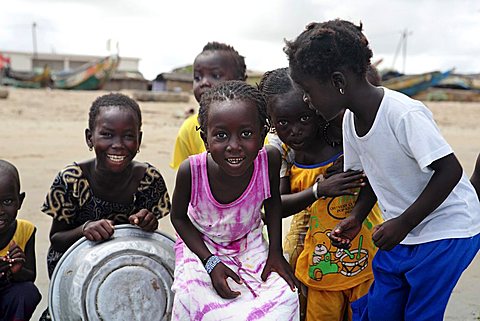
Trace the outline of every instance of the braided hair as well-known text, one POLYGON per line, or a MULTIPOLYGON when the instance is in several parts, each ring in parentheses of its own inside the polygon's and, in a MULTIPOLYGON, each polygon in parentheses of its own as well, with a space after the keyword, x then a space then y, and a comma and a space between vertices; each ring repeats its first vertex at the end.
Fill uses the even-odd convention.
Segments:
POLYGON ((200 101, 200 105, 198 117, 200 129, 203 133, 207 133, 207 126, 209 109, 212 103, 216 102, 233 101, 235 100, 240 101, 250 101, 257 107, 259 120, 261 127, 266 129, 265 134, 269 130, 271 125, 269 117, 266 110, 267 102, 265 95, 257 89, 243 81, 235 80, 231 80, 223 82, 209 90, 203 95, 200 101))
POLYGON ((217 42, 208 42, 203 48, 201 54, 211 51, 221 51, 226 53, 232 58, 235 75, 239 80, 246 80, 247 78, 246 70, 245 57, 239 54, 232 46, 222 43, 217 42))
POLYGON ((111 93, 99 97, 95 99, 90 108, 89 112, 89 116, 88 125, 90 130, 93 131, 95 126, 95 122, 97 117, 99 113, 100 108, 105 107, 113 107, 128 108, 132 110, 137 117, 138 121, 138 127, 140 131, 142 120, 141 111, 139 106, 136 101, 125 95, 118 93, 111 93))
POLYGON ((365 77, 367 68, 370 64, 370 60, 372 56, 372 51, 369 47, 369 42, 362 32, 362 23, 358 26, 350 22, 343 20, 338 19, 320 23, 310 23, 306 28, 294 41, 287 41, 286 46, 284 50, 288 57, 293 77, 296 72, 313 76, 322 81, 327 80, 334 71, 338 71, 342 67, 348 69, 359 76, 365 77))

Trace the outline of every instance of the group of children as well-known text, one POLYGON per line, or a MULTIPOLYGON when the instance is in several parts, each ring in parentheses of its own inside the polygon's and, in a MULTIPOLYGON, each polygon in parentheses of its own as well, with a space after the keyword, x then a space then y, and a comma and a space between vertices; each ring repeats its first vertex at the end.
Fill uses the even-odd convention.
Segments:
MULTIPOLYGON (((285 45, 290 67, 268 71, 256 87, 247 84, 244 58, 233 47, 215 42, 207 44, 194 61, 194 95, 200 106, 198 114, 190 116, 179 130, 171 166, 178 170, 171 206, 164 181, 158 169, 149 164, 135 161, 142 139, 140 108, 136 102, 121 94, 103 95, 93 102, 85 135, 87 146, 96 153, 93 159, 68 165, 56 175, 41 210, 52 217, 48 258, 49 275, 65 251, 82 236, 93 241, 102 241, 113 235, 115 224, 130 223, 148 231, 157 229, 159 219, 169 213, 177 233, 172 320, 442 320, 449 297, 461 274, 474 258, 480 246, 480 204, 475 190, 480 184, 480 165, 476 167, 471 184, 434 122, 431 112, 420 102, 380 86, 370 63, 372 52, 361 28, 343 19, 309 25, 296 39, 285 45), (281 220, 292 215, 291 227, 282 247, 281 220)), ((0 160, 0 320, 28 320, 41 297, 33 283, 35 278, 34 225, 15 218, 25 196, 21 191, 18 173, 12 164, 0 160)), ((41 318, 48 319, 47 310, 41 318)))

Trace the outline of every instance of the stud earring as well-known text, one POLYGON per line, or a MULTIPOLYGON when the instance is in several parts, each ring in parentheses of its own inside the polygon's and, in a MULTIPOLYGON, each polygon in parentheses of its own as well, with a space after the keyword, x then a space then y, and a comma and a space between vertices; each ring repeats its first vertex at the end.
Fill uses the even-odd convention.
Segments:
POLYGON ((341 88, 339 89, 340 93, 340 94, 344 95, 344 93, 345 93, 343 88, 341 88))
POLYGON ((140 149, 138 149, 137 152, 137 154, 140 153, 140 149))

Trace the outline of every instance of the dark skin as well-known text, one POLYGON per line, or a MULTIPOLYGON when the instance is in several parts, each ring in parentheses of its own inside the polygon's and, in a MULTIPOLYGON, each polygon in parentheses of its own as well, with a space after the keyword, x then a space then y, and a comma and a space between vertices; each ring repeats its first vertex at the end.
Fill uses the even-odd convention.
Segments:
MULTIPOLYGON (((383 89, 372 86, 365 78, 355 74, 348 70, 341 69, 332 73, 327 81, 320 81, 310 76, 298 74, 293 78, 305 89, 307 101, 315 107, 319 113, 327 117, 327 119, 347 108, 355 114, 355 130, 359 136, 364 136, 372 127, 383 96, 383 89), (321 105, 322 96, 318 93, 329 95, 328 106, 321 105)), ((462 167, 453 153, 435 161, 429 166, 434 172, 429 182, 416 200, 398 217, 385 222, 376 227, 372 237, 376 245, 383 250, 390 250, 402 241, 410 231, 414 228, 439 206, 445 200, 461 178, 462 172, 462 167)), ((371 187, 367 184, 361 191, 355 206, 350 216, 339 223, 330 236, 335 246, 340 247, 348 247, 351 241, 359 232, 361 224, 375 203, 376 197, 371 187)))
MULTIPOLYGON (((96 158, 83 162, 79 164, 89 183, 95 195, 104 200, 124 204, 130 204, 141 180, 145 173, 146 165, 133 160, 141 143, 142 135, 137 117, 133 111, 127 108, 111 107, 101 107, 100 111, 95 122, 95 128, 85 130, 85 137, 88 146, 95 149, 96 158)), ((92 241, 103 241, 113 236, 115 222, 108 219, 101 219, 87 222, 83 225, 73 228, 64 222, 53 220, 50 232, 50 238, 52 246, 57 251, 64 252, 74 243, 83 236, 92 241)), ((142 209, 129 217, 129 222, 147 231, 152 232, 158 228, 158 221, 154 214, 146 209, 142 209)))
MULTIPOLYGON (((337 144, 334 148, 324 140, 322 129, 323 121, 307 106, 303 100, 301 91, 295 89, 290 92, 282 95, 278 95, 269 101, 269 108, 277 134, 282 141, 295 151, 295 162, 305 165, 314 165, 328 160, 342 152, 342 146, 337 144)), ((343 158, 340 157, 334 165, 330 167, 328 172, 324 179, 318 182, 317 195, 332 197, 343 195, 355 195, 353 189, 363 186, 363 173, 359 171, 343 172, 343 158)), ((316 201, 311 188, 295 193, 291 193, 289 177, 282 177, 280 181, 280 188, 282 203, 283 217, 288 217, 306 208, 316 201)), ((341 140, 341 137, 331 137, 335 140, 341 140)), ((339 132, 335 130, 331 130, 335 134, 339 132)))
POLYGON ((480 153, 477 158, 474 170, 470 180, 476 191, 478 197, 480 198, 480 153))
MULTIPOLYGON (((225 204, 230 203, 242 195, 249 183, 253 172, 253 161, 262 145, 266 132, 261 127, 258 120, 258 112, 255 107, 245 102, 238 102, 234 101, 223 104, 211 104, 209 112, 207 133, 202 135, 206 144, 206 148, 210 153, 207 159, 207 169, 210 186, 213 195, 218 202, 225 204), (227 161, 228 157, 245 159, 238 164, 232 165, 227 161)), ((280 154, 274 147, 267 148, 271 197, 264 201, 265 219, 268 228, 269 242, 269 252, 266 264, 261 274, 261 278, 265 281, 273 270, 284 278, 293 290, 299 286, 298 280, 294 277, 293 272, 283 257, 281 245, 281 203, 279 191, 279 184, 280 154)), ((173 198, 171 216, 172 223, 178 233, 189 249, 197 255, 202 261, 212 254, 206 246, 199 231, 194 227, 187 214, 187 210, 191 195, 191 172, 188 159, 181 164, 177 174, 176 185, 173 198)), ((240 285, 242 282, 240 277, 223 263, 218 263, 210 274, 213 287, 222 298, 232 299, 241 294, 231 290, 227 283, 227 278, 231 278, 240 285)))
POLYGON ((0 228, 0 249, 4 248, 8 246, 8 251, 6 255, 0 258, 0 279, 4 277, 7 273, 11 273, 11 281, 18 282, 22 282, 29 281, 34 282, 36 278, 35 238, 36 228, 31 237, 25 246, 24 252, 12 239, 17 228, 17 222, 16 217, 25 197, 25 193, 19 193, 20 185, 17 176, 7 170, 0 169, 0 219, 4 222, 0 228))

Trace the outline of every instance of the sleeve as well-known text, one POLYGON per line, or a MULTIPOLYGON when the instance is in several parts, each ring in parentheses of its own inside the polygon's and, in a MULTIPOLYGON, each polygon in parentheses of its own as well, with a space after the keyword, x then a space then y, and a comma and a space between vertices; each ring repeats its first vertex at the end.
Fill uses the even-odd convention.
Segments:
POLYGON ((352 130, 353 130, 352 126, 351 117, 353 115, 348 109, 345 113, 343 121, 343 140, 344 162, 344 171, 351 170, 364 170, 359 156, 356 150, 353 145, 352 138, 353 140, 352 134, 352 130))
POLYGON ((417 163, 422 171, 426 171, 428 166, 433 162, 454 152, 451 147, 442 136, 439 129, 433 120, 432 116, 421 110, 416 110, 407 113, 402 117, 397 126, 395 133, 401 147, 407 155, 416 160, 417 163))
POLYGON ((181 126, 179 130, 177 135, 173 152, 172 160, 170 164, 170 167, 176 170, 185 159, 187 159, 191 155, 197 154, 203 152, 205 149, 203 142, 198 131, 196 127, 199 126, 198 121, 198 116, 199 115, 195 114, 186 119, 181 126))
POLYGON ((149 165, 144 178, 141 182, 139 188, 140 192, 139 196, 136 200, 136 207, 140 209, 144 208, 150 211, 159 219, 169 214, 171 207, 170 199, 164 179, 158 170, 154 167, 149 165))
POLYGON ((79 199, 89 199, 89 194, 87 182, 84 182, 81 177, 81 172, 73 166, 66 168, 57 174, 47 194, 45 201, 41 208, 42 212, 53 217, 54 220, 63 221, 68 224, 72 224, 79 204, 79 199))

